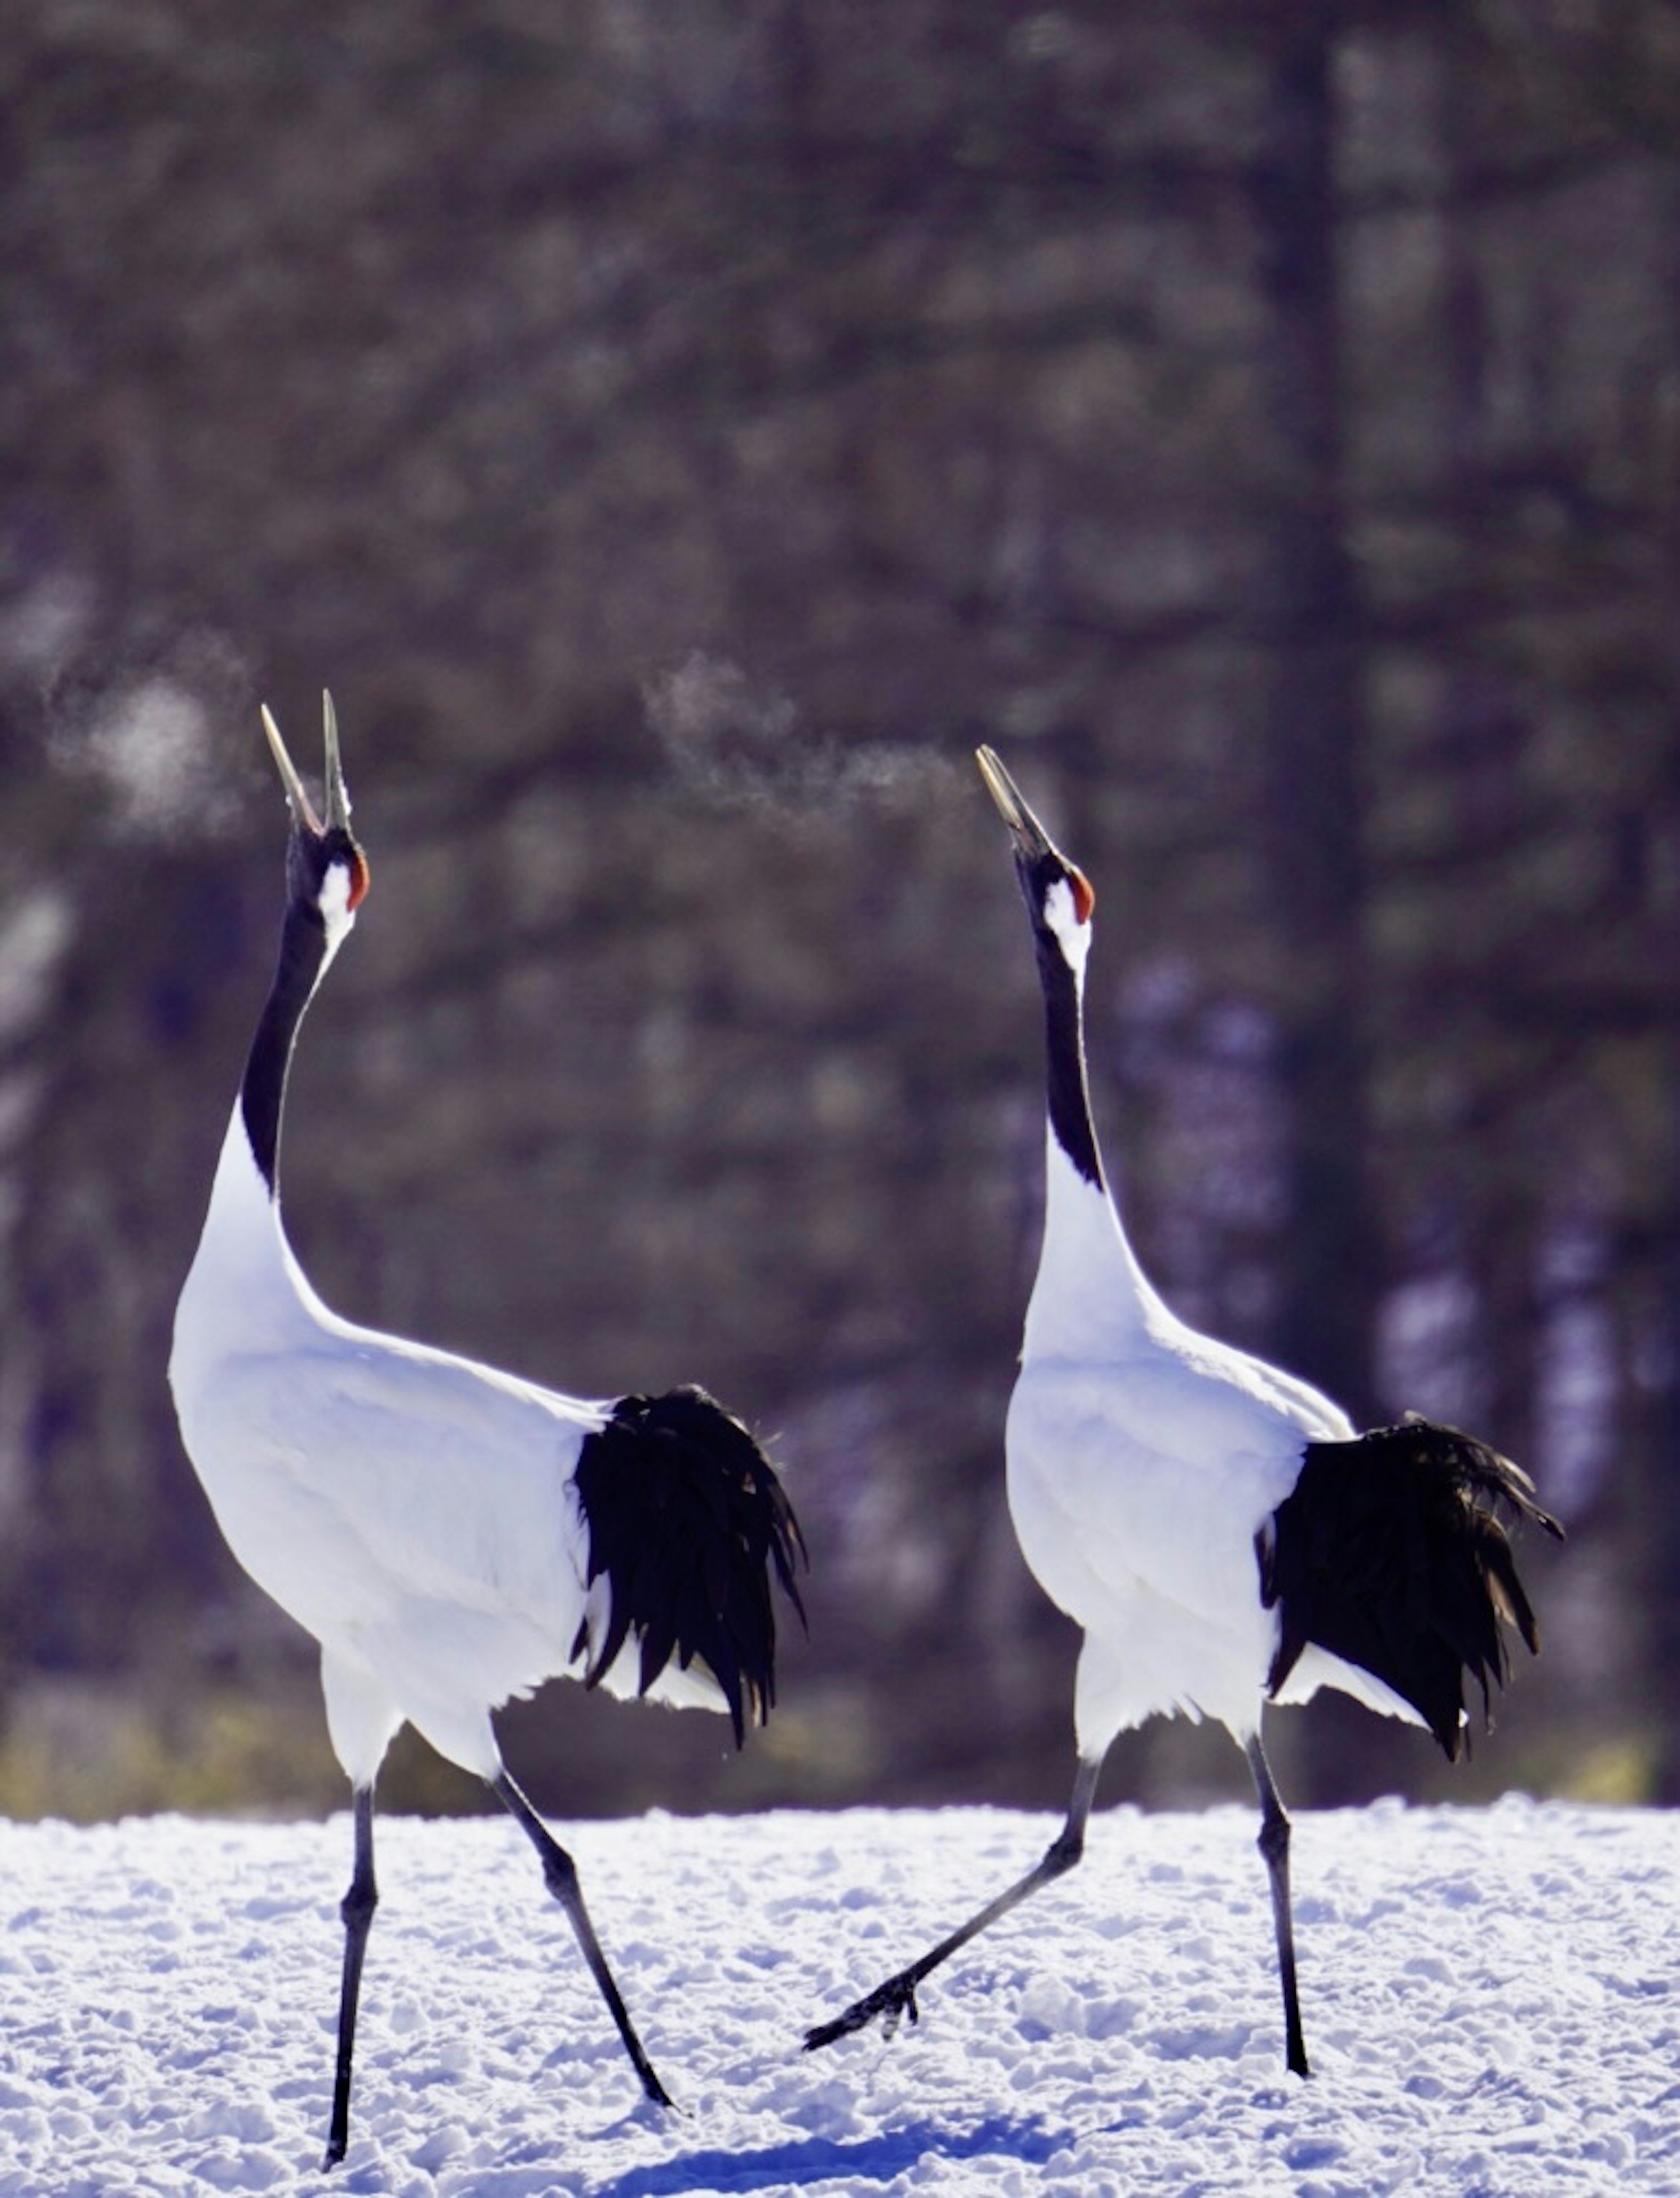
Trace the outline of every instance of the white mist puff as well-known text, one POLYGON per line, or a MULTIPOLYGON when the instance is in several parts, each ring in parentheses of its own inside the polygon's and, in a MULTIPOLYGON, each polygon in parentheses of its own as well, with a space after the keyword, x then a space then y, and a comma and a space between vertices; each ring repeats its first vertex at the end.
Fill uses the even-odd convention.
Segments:
POLYGON ((0 1044, 13 1044, 26 1034, 43 1009, 75 934, 75 912, 71 895, 55 885, 26 891, 0 914, 0 1044))
POLYGON ((724 805, 772 811, 782 817, 869 801, 890 804, 902 797, 918 799, 955 776, 950 763, 927 751, 881 741, 850 742, 805 730, 794 702, 785 695, 753 683, 740 666, 695 649, 680 667, 644 683, 643 700, 649 723, 679 780, 689 788, 724 805))
POLYGON ((142 837, 168 838, 217 829, 232 814, 233 803, 215 768, 208 713, 195 695, 172 680, 159 675, 136 684, 103 703, 84 727, 53 734, 53 757, 61 766, 99 778, 114 798, 113 822, 119 831, 142 837))
POLYGON ((750 798, 755 784, 774 776, 783 763, 783 752, 794 734, 798 712, 788 697, 753 692, 741 667, 695 651, 677 669, 645 683, 642 695, 650 724, 679 776, 708 792, 750 798))
POLYGON ((48 678, 70 656, 90 623, 95 600, 92 584, 84 577, 64 569, 44 572, 19 589, 0 613, 0 660, 32 678, 48 678))

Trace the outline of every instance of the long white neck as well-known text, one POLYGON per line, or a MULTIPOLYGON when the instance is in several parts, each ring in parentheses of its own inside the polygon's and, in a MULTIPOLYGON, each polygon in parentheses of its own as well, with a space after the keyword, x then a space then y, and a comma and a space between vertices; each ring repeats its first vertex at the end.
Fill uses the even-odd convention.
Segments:
POLYGON ((1110 1198, 1090 1109, 1084 1036, 1084 980, 1090 939, 1088 904, 1084 914, 1068 887, 1060 883, 1047 894, 1035 930, 1045 1010, 1047 1090, 1046 1198, 1043 1247, 1025 1327, 1022 1356, 1098 1359, 1125 1355, 1147 1332, 1160 1334, 1173 1318, 1142 1271, 1110 1198))
POLYGON ((1021 1356, 1098 1359, 1118 1356, 1173 1318, 1145 1276, 1128 1241, 1105 1185, 1082 1174, 1065 1151, 1053 1124, 1047 1125, 1045 1215, 1040 1260, 1026 1317, 1021 1356))
POLYGON ((287 1346, 301 1340, 317 1323, 323 1309, 295 1259, 285 1237, 277 1197, 271 1195, 254 1158, 242 1105, 235 1105, 223 1143, 200 1241, 177 1306, 170 1372, 178 1398, 195 1389, 199 1380, 226 1352, 287 1346))
POLYGON ((240 1093, 224 1136, 200 1243, 177 1307, 171 1371, 178 1392, 222 1352, 294 1341, 325 1312, 286 1241, 279 1201, 279 1141, 287 1078, 298 1028, 320 979, 350 926, 347 869, 334 865, 317 902, 294 898, 282 922, 278 965, 247 1057, 240 1093))
POLYGON ((278 1190, 270 1191, 256 1163, 242 1105, 236 1104, 230 1119, 212 1183, 200 1249, 213 1243, 217 1264, 224 1273, 237 1273, 253 1282, 264 1274, 282 1273, 291 1288, 307 1287, 285 1234, 278 1190))

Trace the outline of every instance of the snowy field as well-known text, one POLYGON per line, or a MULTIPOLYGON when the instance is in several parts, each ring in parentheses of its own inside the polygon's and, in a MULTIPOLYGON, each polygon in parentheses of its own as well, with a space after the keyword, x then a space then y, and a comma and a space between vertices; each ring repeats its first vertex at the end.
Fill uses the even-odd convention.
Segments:
POLYGON ((1374 1810, 1299 1817, 1293 1854, 1311 2083, 1285 2076, 1268 1908, 1252 1811, 1096 1817, 1084 1866, 968 1950, 924 1991, 921 2026, 801 2056, 799 2038, 1037 1858, 1055 1822, 987 1810, 641 1821, 564 1827, 608 1952, 678 2113, 648 2110, 525 1840, 510 1821, 381 1820, 381 1905, 370 1945, 350 2156, 330 2178, 317 2167, 326 2124, 349 1821, 282 1827, 157 1818, 92 1829, 0 1825, 0 2192, 6 2198, 214 2191, 658 2198, 658 2194, 1199 2193, 1555 2198, 1572 2192, 1680 2193, 1680 1824, 1673 1817, 1509 1800, 1487 1811, 1374 1810))

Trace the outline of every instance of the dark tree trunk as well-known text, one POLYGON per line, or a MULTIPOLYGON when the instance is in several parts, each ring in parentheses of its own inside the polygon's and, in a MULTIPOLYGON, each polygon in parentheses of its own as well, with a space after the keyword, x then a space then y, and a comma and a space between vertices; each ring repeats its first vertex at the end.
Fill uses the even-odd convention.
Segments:
POLYGON ((1360 770, 1363 732, 1354 574, 1345 538, 1333 20, 1315 9, 1282 32, 1274 63, 1268 134, 1253 191, 1261 291, 1269 317, 1261 358, 1279 470, 1272 526, 1265 814, 1273 910, 1283 954, 1279 1056, 1287 1128, 1287 1270, 1271 1348, 1281 1361, 1328 1388, 1357 1416, 1372 1408, 1371 1335, 1377 1247, 1365 1172, 1367 1077, 1361 979, 1367 883, 1361 829, 1360 770))

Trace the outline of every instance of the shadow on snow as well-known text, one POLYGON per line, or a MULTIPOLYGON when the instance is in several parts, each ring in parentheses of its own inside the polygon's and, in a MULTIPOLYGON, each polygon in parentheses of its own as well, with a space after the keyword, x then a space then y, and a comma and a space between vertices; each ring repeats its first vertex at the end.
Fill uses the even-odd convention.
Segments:
POLYGON ((887 2183, 926 2157, 964 2160, 992 2156, 1041 2165, 1073 2140, 1068 2133, 1050 2133, 1040 2121, 993 2118, 968 2131, 955 2131, 921 2123, 851 2142, 819 2137, 745 2152, 710 2149, 631 2170, 593 2190, 591 2198, 670 2198, 684 2192, 747 2192, 767 2187, 839 2180, 887 2183))

